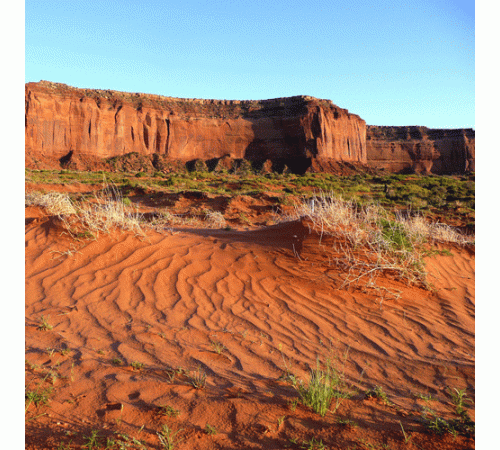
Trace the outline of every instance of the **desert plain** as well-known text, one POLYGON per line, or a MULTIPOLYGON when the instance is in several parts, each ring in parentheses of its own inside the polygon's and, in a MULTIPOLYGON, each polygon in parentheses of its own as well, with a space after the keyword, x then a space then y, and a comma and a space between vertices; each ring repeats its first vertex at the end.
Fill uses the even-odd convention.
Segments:
MULTIPOLYGON (((450 242, 437 237, 420 242, 421 259, 409 268, 410 277, 394 266, 372 260, 364 242, 343 234, 349 223, 329 228, 314 215, 331 192, 316 196, 316 205, 306 202, 318 193, 314 183, 297 183, 306 179, 320 180, 323 175, 236 176, 223 179, 196 172, 174 183, 143 173, 83 175, 65 170, 26 170, 25 245, 26 318, 25 323, 26 449, 460 449, 474 448, 475 394, 475 251, 470 219, 459 213, 467 210, 460 201, 421 213, 428 222, 448 223, 464 238, 450 242), (140 222, 93 226, 82 205, 98 205, 108 202, 124 216, 140 222), (323 410, 315 408, 311 396, 316 381, 316 396, 330 394, 323 410)), ((358 201, 346 204, 355 212, 363 209, 371 188, 387 199, 387 180, 369 182, 358 175, 354 188, 341 191, 356 194, 358 201)), ((456 182, 473 183, 473 176, 443 177, 456 182)), ((394 176, 395 184, 411 183, 412 177, 394 176)), ((404 231, 402 240, 393 244, 400 250, 407 245, 404 231)), ((409 211, 394 203, 391 210, 409 211)), ((413 175, 420 184, 427 176, 413 175)))

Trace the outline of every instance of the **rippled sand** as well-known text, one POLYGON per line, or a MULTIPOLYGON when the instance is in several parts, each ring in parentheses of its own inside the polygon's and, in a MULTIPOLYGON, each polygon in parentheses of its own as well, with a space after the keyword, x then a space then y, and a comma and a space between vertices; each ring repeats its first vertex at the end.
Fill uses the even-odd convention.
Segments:
MULTIPOLYGON (((402 442, 401 419, 421 448, 471 448, 471 439, 429 436, 413 415, 424 403, 414 394, 430 394, 436 399, 431 406, 446 416, 449 388, 466 389, 469 397, 474 399, 474 251, 451 247, 452 256, 438 255, 426 259, 433 290, 412 287, 391 278, 383 279, 378 290, 340 289, 341 273, 331 262, 330 244, 300 222, 273 226, 257 231, 179 230, 162 234, 151 232, 145 238, 121 232, 100 237, 95 241, 76 242, 65 236, 54 218, 39 217, 26 223, 26 360, 39 367, 27 372, 27 382, 35 382, 41 367, 56 367, 61 377, 54 382, 50 405, 44 409, 45 415, 27 423, 26 449, 56 448, 59 442, 78 441, 92 429, 99 429, 102 436, 115 430, 146 441, 148 448, 161 448, 156 433, 164 423, 180 431, 183 441, 175 448, 283 448, 296 438, 300 443, 314 436, 332 448, 347 448, 361 441, 390 443, 391 448, 412 448, 402 442), (297 396, 294 389, 280 378, 287 369, 304 380, 318 359, 331 357, 361 394, 343 403, 338 417, 351 418, 359 427, 340 427, 333 416, 323 418, 301 406, 293 411, 289 404, 297 396), (376 385, 382 387, 395 407, 367 400, 361 392, 376 385), (195 389, 188 378, 197 370, 207 373, 206 389, 195 389), (158 415, 160 405, 170 405, 181 412, 176 419, 158 415), (41 315, 54 327, 47 331, 38 330, 41 315), (217 435, 206 434, 206 423, 216 427, 217 435), (226 348, 218 355, 214 343, 221 343, 226 348), (130 367, 135 361, 144 364, 139 371, 130 367), (63 353, 46 349, 69 349, 63 353), (63 253, 73 248, 71 256, 63 253)), ((36 416, 36 411, 29 410, 27 417, 36 416)))

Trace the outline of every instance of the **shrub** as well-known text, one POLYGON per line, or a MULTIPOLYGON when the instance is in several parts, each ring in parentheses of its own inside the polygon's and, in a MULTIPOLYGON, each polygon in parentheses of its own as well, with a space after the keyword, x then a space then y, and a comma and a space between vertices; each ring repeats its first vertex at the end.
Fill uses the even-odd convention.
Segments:
POLYGON ((217 229, 225 228, 227 225, 224 217, 222 213, 218 211, 214 211, 210 210, 205 213, 205 220, 207 225, 212 228, 219 228, 217 229))
POLYGON ((310 381, 306 386, 303 382, 294 383, 299 394, 301 403, 311 408, 323 417, 329 410, 331 402, 335 398, 339 399, 334 410, 336 410, 340 404, 340 400, 344 398, 348 398, 350 394, 346 391, 343 377, 343 373, 339 372, 334 368, 329 360, 327 360, 325 370, 320 369, 319 359, 316 363, 316 368, 311 370, 310 381))
POLYGON ((339 252, 342 256, 337 259, 338 263, 349 268, 345 281, 347 283, 357 282, 364 276, 374 277, 376 273, 387 270, 397 273, 402 277, 413 283, 420 283, 426 286, 423 258, 425 253, 422 244, 428 241, 450 242, 464 244, 472 241, 450 227, 443 224, 426 222, 422 216, 397 213, 392 216, 379 205, 375 204, 360 205, 352 200, 345 200, 332 194, 321 192, 310 198, 304 198, 295 205, 295 210, 287 219, 308 218, 320 233, 337 237, 340 243, 339 252))

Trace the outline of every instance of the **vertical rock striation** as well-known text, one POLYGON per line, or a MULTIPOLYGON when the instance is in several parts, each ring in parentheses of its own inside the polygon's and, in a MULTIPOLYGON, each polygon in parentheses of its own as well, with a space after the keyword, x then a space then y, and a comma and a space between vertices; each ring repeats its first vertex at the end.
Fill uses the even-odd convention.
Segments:
POLYGON ((25 89, 25 147, 27 157, 39 155, 45 157, 63 159, 76 155, 101 158, 108 158, 134 152, 145 155, 161 154, 172 160, 189 161, 195 159, 209 159, 227 156, 255 161, 282 161, 299 172, 304 171, 312 164, 312 160, 333 160, 367 164, 365 121, 328 101, 306 96, 300 96, 258 101, 242 101, 183 99, 144 94, 133 94, 114 91, 79 89, 62 84, 43 81, 38 83, 27 83, 25 89))
POLYGON ((473 129, 430 129, 425 127, 409 126, 401 127, 367 126, 366 144, 368 159, 368 165, 375 168, 382 168, 392 172, 408 172, 445 174, 471 172, 475 171, 475 133, 473 129))
POLYGON ((278 166, 286 165, 295 172, 331 170, 336 162, 355 163, 396 172, 410 172, 443 174, 474 171, 475 151, 475 134, 473 129, 446 130, 412 126, 400 127, 366 126, 365 121, 328 101, 308 96, 299 96, 256 101, 185 99, 155 95, 102 90, 80 89, 58 83, 42 82, 25 84, 25 143, 26 165, 35 159, 65 162, 74 157, 102 159, 125 155, 134 152, 140 155, 160 155, 166 160, 187 162, 197 159, 208 160, 224 157, 239 158, 258 162, 270 160, 278 166))

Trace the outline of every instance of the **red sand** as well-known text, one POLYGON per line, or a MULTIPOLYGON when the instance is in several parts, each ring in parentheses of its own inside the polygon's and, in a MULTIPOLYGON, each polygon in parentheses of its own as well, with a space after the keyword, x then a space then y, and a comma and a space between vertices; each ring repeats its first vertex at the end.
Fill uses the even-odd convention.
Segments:
MULTIPOLYGON (((147 448, 162 449, 157 433, 164 424, 179 432, 177 449, 294 449, 314 438, 330 449, 362 448, 441 449, 474 448, 474 439, 430 433, 420 421, 421 407, 427 404, 445 418, 452 418, 449 388, 466 389, 468 398, 474 399, 475 382, 474 371, 474 250, 451 247, 452 256, 433 256, 426 259, 433 290, 412 287, 389 278, 380 281, 385 290, 339 289, 340 274, 329 262, 328 241, 319 242, 319 237, 301 223, 284 224, 253 231, 183 230, 161 234, 150 232, 145 238, 119 232, 86 242, 72 241, 54 221, 27 207, 26 244, 26 386, 53 386, 48 406, 30 406, 26 414, 26 449, 46 449, 73 442, 69 448, 81 448, 91 430, 99 430, 99 436, 117 438, 115 431, 142 440, 147 448), (317 358, 331 357, 360 392, 344 401, 336 413, 322 417, 300 404, 295 410, 289 403, 298 397, 294 387, 280 379, 286 368, 305 381, 317 358), (205 389, 194 389, 185 372, 201 369, 208 374, 205 389), (380 385, 394 406, 365 397, 364 390, 380 385), (181 412, 177 418, 158 414, 161 405, 169 405, 181 412), (58 375, 51 383, 41 381, 51 366, 58 375), (38 329, 42 315, 54 328, 44 331, 38 329), (219 356, 210 341, 221 342, 226 348, 219 356), (338 418, 352 420, 357 426, 339 425, 338 418), (434 400, 427 402, 414 394, 431 394, 434 400), (206 424, 216 427, 216 435, 205 432, 206 424), (412 438, 405 444, 401 426, 412 438), (131 368, 133 362, 144 363, 141 370, 131 368), (118 366, 112 362, 117 357, 124 363, 118 366), (76 251, 70 255, 63 253, 70 248, 76 251)), ((474 420, 474 405, 467 409, 474 420)))

